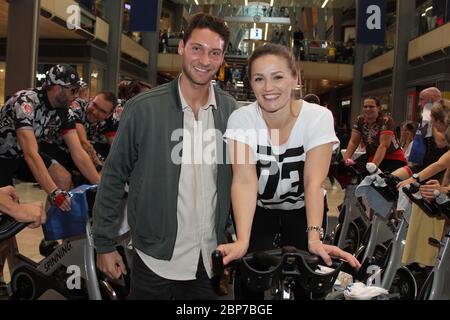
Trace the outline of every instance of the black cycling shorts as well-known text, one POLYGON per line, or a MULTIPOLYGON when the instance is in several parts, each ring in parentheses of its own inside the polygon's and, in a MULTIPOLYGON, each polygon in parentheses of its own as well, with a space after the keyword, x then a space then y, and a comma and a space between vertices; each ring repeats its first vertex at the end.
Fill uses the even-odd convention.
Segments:
POLYGON ((51 158, 55 160, 61 165, 69 172, 78 171, 78 170, 71 157, 70 153, 66 152, 60 148, 55 144, 45 143, 47 142, 42 142, 40 143, 39 144, 39 148, 40 152, 44 153, 51 157, 51 158))
MULTIPOLYGON (((23 157, 16 159, 10 159, 0 158, 0 188, 8 185, 13 185, 13 178, 28 182, 36 182, 36 181, 24 158, 23 157)), ((48 170, 52 164, 52 158, 43 152, 39 152, 39 154, 43 160, 45 165, 48 170)))

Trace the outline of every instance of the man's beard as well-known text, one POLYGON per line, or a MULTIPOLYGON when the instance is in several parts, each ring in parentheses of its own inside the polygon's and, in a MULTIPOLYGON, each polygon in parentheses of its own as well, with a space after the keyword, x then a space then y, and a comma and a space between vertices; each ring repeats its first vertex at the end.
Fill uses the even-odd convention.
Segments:
POLYGON ((57 105, 52 107, 56 108, 69 108, 70 105, 72 101, 71 101, 65 96, 63 92, 60 92, 56 97, 56 99, 57 105))

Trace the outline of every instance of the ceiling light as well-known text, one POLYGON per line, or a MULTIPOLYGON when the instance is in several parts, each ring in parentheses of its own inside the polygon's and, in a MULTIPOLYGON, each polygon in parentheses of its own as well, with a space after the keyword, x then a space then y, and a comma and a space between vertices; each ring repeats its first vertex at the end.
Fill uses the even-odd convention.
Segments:
POLYGON ((432 9, 434 8, 431 6, 427 8, 426 7, 425 12, 427 12, 432 9))
POLYGON ((265 24, 265 29, 264 40, 267 41, 268 26, 268 23, 265 24))
POLYGON ((321 8, 325 8, 325 7, 327 4, 329 0, 325 0, 321 7, 321 8))
POLYGON ((274 0, 271 0, 270 3, 271 8, 272 7, 274 3, 274 0))
POLYGON ((199 6, 198 0, 194 0, 197 6, 198 4, 199 6))
POLYGON ((245 0, 245 6, 248 6, 248 0, 245 0))
POLYGON ((289 31, 293 30, 292 29, 292 25, 291 25, 288 30, 289 31))

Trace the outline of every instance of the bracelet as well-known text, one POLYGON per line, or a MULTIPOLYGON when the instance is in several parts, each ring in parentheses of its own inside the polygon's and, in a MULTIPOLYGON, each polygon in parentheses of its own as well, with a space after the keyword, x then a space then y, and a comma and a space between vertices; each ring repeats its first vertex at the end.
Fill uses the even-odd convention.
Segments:
POLYGON ((323 239, 324 237, 324 229, 322 227, 318 226, 309 226, 308 228, 307 226, 306 232, 309 232, 314 231, 319 233, 320 237, 320 239, 323 239))

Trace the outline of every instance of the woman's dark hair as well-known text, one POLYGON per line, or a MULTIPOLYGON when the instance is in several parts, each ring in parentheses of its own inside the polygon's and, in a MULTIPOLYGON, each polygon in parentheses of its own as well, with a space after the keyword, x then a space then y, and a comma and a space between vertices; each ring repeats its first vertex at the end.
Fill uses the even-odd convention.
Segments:
POLYGON ((221 49, 225 52, 228 47, 229 40, 230 36, 230 32, 227 26, 223 20, 215 16, 208 14, 200 12, 192 16, 186 29, 183 37, 183 41, 185 45, 189 40, 194 29, 208 29, 220 35, 220 36, 224 41, 224 47, 221 49))
POLYGON ((291 71, 292 76, 296 77, 298 75, 296 62, 292 54, 287 47, 279 44, 268 43, 262 46, 257 47, 252 54, 248 60, 248 76, 251 80, 252 63, 257 59, 264 56, 269 55, 274 55, 285 59, 288 66, 291 71))
POLYGON ((404 122, 403 122, 402 126, 406 128, 408 131, 414 135, 416 135, 415 134, 417 130, 417 125, 414 121, 408 120, 404 122))
POLYGON ((130 99, 140 93, 146 91, 150 90, 152 88, 151 85, 145 83, 141 81, 135 79, 133 80, 125 80, 121 81, 119 85, 118 92, 119 99, 122 99, 126 101, 130 99))

